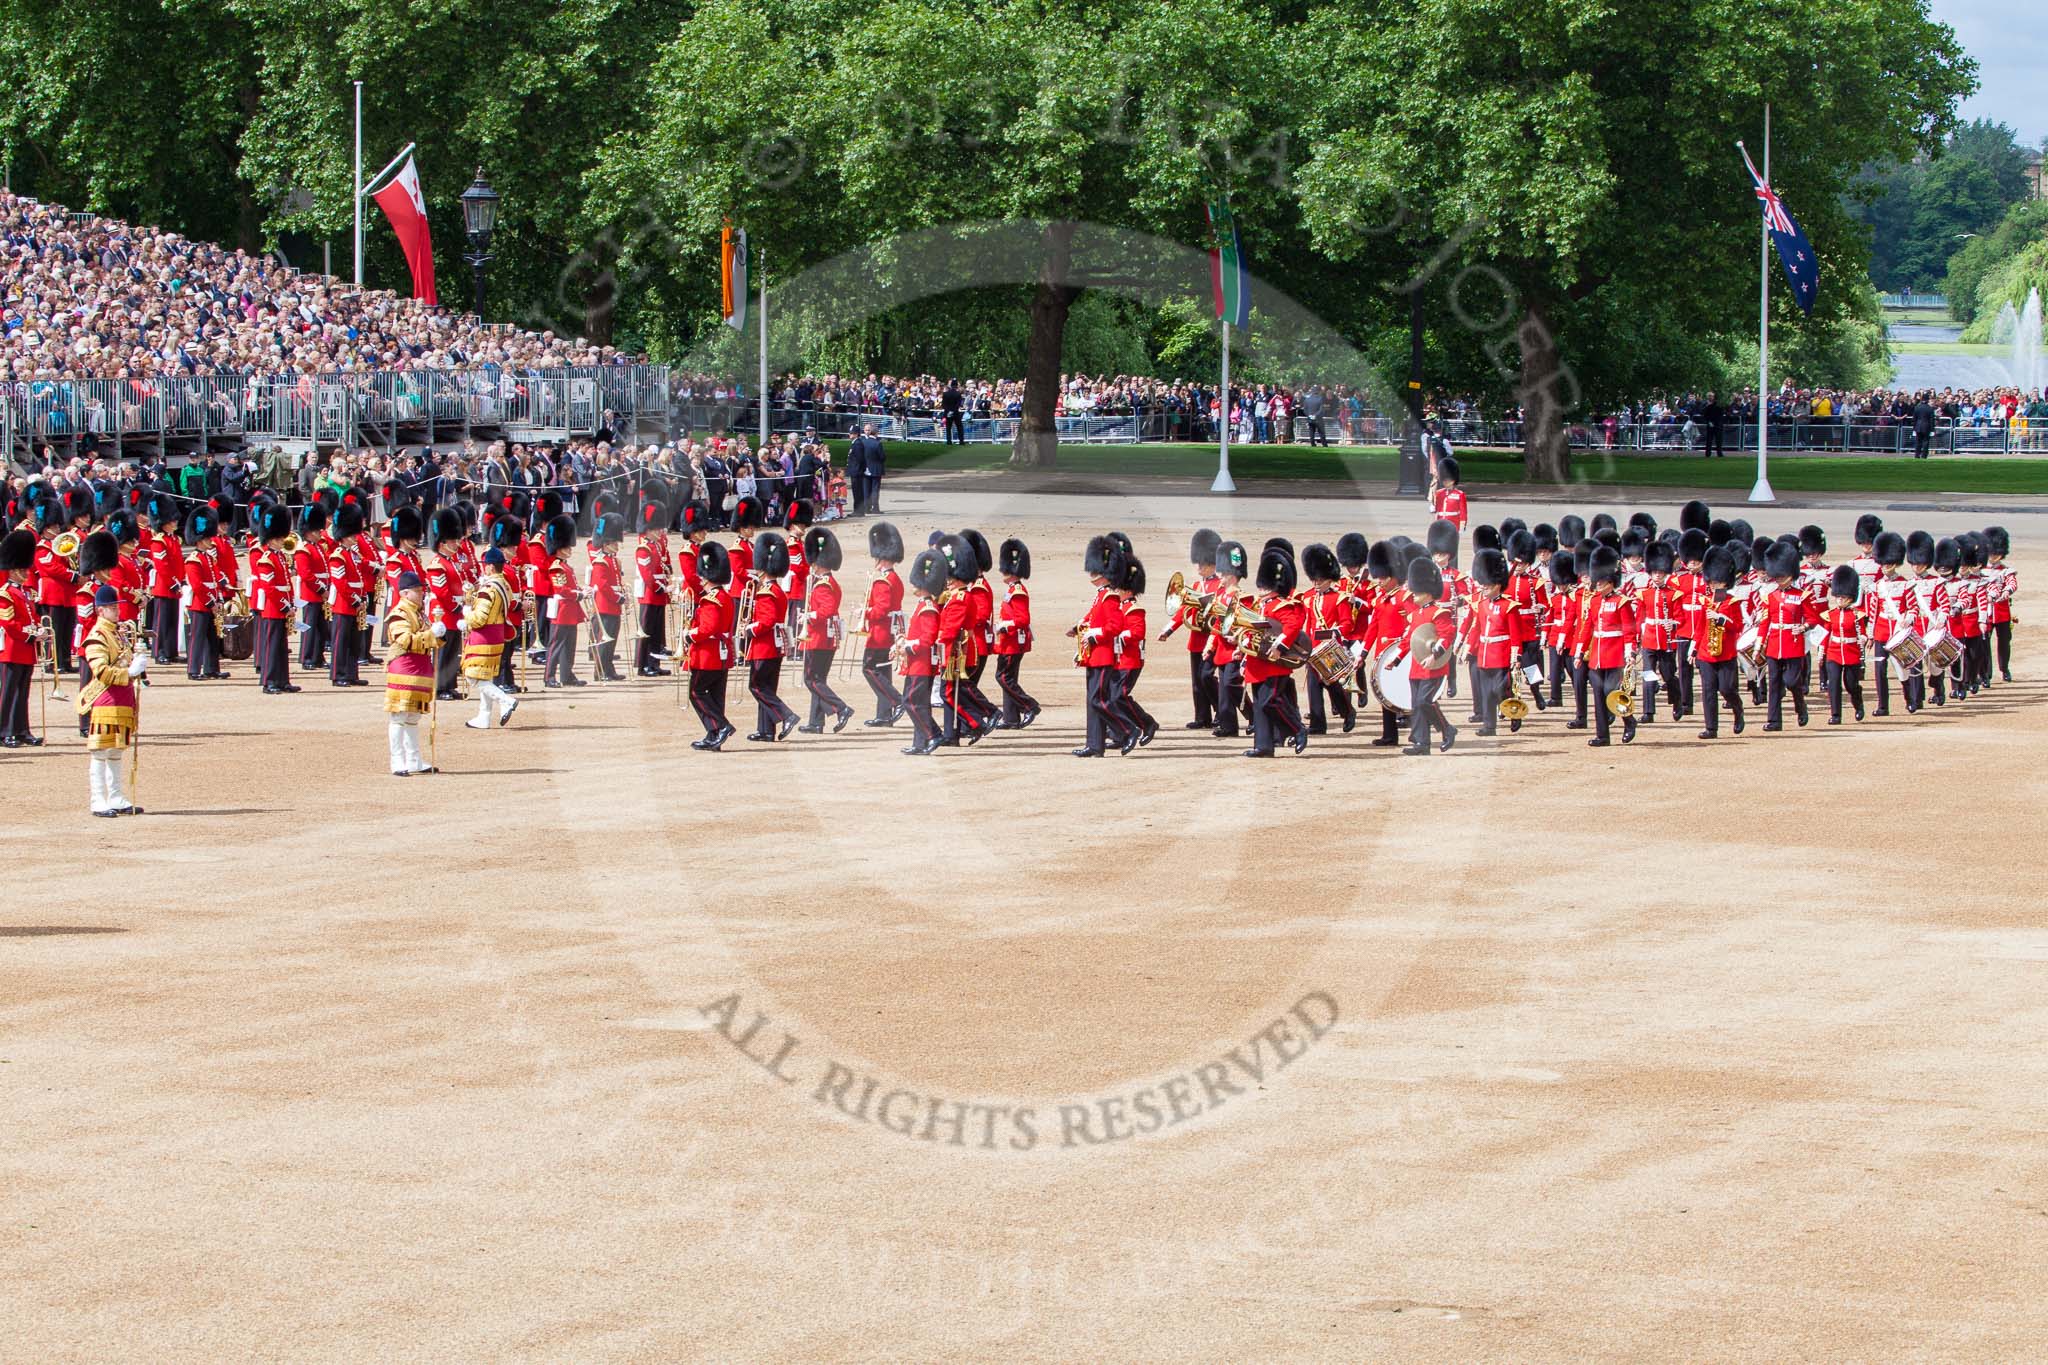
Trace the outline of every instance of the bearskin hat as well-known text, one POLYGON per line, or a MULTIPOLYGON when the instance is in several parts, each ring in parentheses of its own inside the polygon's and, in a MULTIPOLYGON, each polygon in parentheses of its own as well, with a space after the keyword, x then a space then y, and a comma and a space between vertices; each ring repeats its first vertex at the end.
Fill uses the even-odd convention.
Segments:
POLYGON ((1268 551, 1278 550, 1292 561, 1297 559, 1295 548, 1289 539, 1282 537, 1273 537, 1268 539, 1262 548, 1262 555, 1268 551))
POLYGON ((1126 559, 1134 555, 1134 544, 1126 534, 1118 530, 1112 530, 1106 534, 1108 539, 1117 545, 1126 559))
POLYGON ((814 568, 823 572, 836 572, 843 564, 843 551, 834 532, 829 527, 811 526, 804 531, 802 541, 805 557, 814 568))
POLYGON ((393 543, 421 540, 423 533, 422 518, 418 509, 408 505, 397 508, 389 520, 389 536, 393 543))
POLYGON ((453 504, 461 530, 459 539, 468 540, 474 536, 477 523, 477 509, 474 503, 466 499, 461 499, 453 504))
POLYGON ((77 557, 78 572, 83 576, 112 569, 117 564, 119 557, 119 544, 115 537, 106 530, 98 530, 85 536, 77 557))
POLYGON ((1443 574, 1436 564, 1426 556, 1413 560, 1407 567, 1405 582, 1408 591, 1412 594, 1440 598, 1444 590, 1443 574))
POLYGON ((1439 456, 1437 463, 1438 480, 1442 483, 1455 484, 1460 481, 1461 475, 1459 463, 1453 455, 1439 456))
POLYGON ((37 544, 37 539, 34 533, 24 528, 8 532, 0 541, 0 572, 29 569, 33 566, 37 544))
POLYGON ((899 563, 904 559, 905 548, 899 531, 893 524, 884 521, 875 523, 869 528, 868 541, 870 558, 885 563, 899 563))
POLYGON ((1394 551, 1387 541, 1375 541, 1369 545, 1365 566, 1366 576, 1371 579, 1385 579, 1394 577, 1396 572, 1394 564, 1394 551))
POLYGON ((1217 548, 1222 542, 1218 533, 1208 528, 1201 528, 1194 533, 1190 543, 1189 556, 1191 563, 1197 566, 1213 566, 1217 548))
POLYGON ((1593 584, 1619 585, 1622 571, 1622 556, 1614 548, 1604 545, 1596 545, 1589 562, 1589 579, 1593 584))
POLYGON ((809 500, 798 499, 792 502, 786 514, 786 524, 791 527, 809 527, 815 522, 815 509, 809 500))
POLYGON ((1645 569, 1650 574, 1668 574, 1672 572, 1677 558, 1676 553, 1670 542, 1659 539, 1650 543, 1644 551, 1645 569))
POLYGON ((1334 553, 1339 564, 1345 571, 1355 574, 1367 564, 1370 545, 1363 533, 1347 532, 1340 536, 1335 545, 1334 553))
POLYGON ((596 517, 593 521, 591 535, 592 542, 600 546, 611 547, 621 544, 625 533, 625 524, 623 515, 618 513, 610 513, 596 517))
POLYGON ((961 534, 942 536, 935 547, 947 562, 949 578, 964 583, 970 583, 976 580, 982 572, 978 558, 971 543, 961 534))
POLYGON ((1783 542, 1775 541, 1771 537, 1757 536, 1749 541, 1754 559, 1761 563, 1774 544, 1787 543, 1796 556, 1797 550, 1796 540, 1783 542))
POLYGON ((544 526, 565 513, 565 503, 560 493, 552 489, 542 491, 538 501, 538 509, 539 519, 544 526))
POLYGON ((1504 545, 1508 537, 1516 531, 1528 529, 1528 525, 1524 519, 1517 517, 1510 516, 1501 519, 1497 526, 1504 545))
POLYGON ((966 542, 973 552, 972 563, 976 569, 976 573, 970 577, 977 577, 990 571, 994 563, 992 550, 987 540, 978 530, 970 528, 959 532, 960 538, 966 542))
POLYGON ((1703 563, 1702 573, 1707 582, 1716 587, 1729 588, 1733 586, 1739 575, 1735 556, 1726 545, 1709 548, 1703 563))
POLYGON ((772 579, 779 579, 788 573, 790 568, 788 545, 783 536, 774 532, 763 532, 754 539, 752 571, 772 579))
POLYGON ((1896 533, 1887 531, 1879 531, 1873 542, 1872 557, 1878 565, 1888 567, 1904 564, 1906 553, 1906 544, 1904 538, 1896 533))
POLYGON ((716 542, 707 542, 699 548, 696 559, 698 575, 702 581, 716 587, 723 587, 731 584, 732 572, 730 555, 724 546, 716 542))
POLYGON ((1303 575, 1311 581, 1339 579, 1342 575, 1342 569, 1333 551, 1321 542, 1305 546, 1301 554, 1301 567, 1303 575))
POLYGON ((104 524, 105 531, 114 537, 117 547, 136 543, 139 539, 139 529, 137 521, 133 513, 124 509, 117 509, 108 515, 104 524))
POLYGON ((1218 545, 1215 567, 1218 573, 1242 580, 1250 571, 1249 557, 1244 545, 1235 541, 1223 541, 1218 545))
POLYGON ((575 519, 565 514, 557 514, 547 520, 542 529, 542 540, 544 547, 550 554, 570 549, 575 545, 577 537, 575 519))
POLYGON ((1432 555, 1446 555, 1455 556, 1459 547, 1459 535, 1457 527, 1451 521, 1439 519, 1431 523, 1426 534, 1427 551, 1432 555))
POLYGON ((1874 544, 1875 539, 1883 530, 1882 519, 1875 514, 1865 513, 1857 518, 1854 529, 1853 538, 1856 544, 1866 546, 1874 544))
POLYGON ((62 511, 67 522, 90 519, 93 513, 94 496, 91 489, 73 488, 65 489, 62 495, 62 511))
POLYGON ((1772 578, 1795 577, 1799 570, 1801 557, 1797 545, 1783 542, 1771 542, 1763 557, 1765 576, 1772 578))
POLYGON ((1011 538, 1003 541, 998 554, 998 567, 1002 576, 1029 579, 1031 570, 1031 561, 1028 546, 1021 539, 1011 538))
POLYGON ((1601 513, 1593 516, 1588 526, 1588 533, 1597 537, 1598 533, 1604 530, 1618 532, 1619 526, 1616 520, 1611 514, 1601 513))
POLYGON ((1906 562, 1918 566, 1928 566, 1933 562, 1934 539, 1930 533, 1916 529, 1905 536, 1906 562))
POLYGON ((1472 558, 1471 577, 1479 586, 1504 588, 1508 582, 1509 570, 1505 555, 1497 549, 1483 549, 1476 552, 1472 558))
POLYGON ((1707 536, 1710 547, 1725 545, 1733 538, 1731 523, 1716 518, 1707 527, 1707 536))
POLYGON ((1976 532, 1967 532, 1956 538, 1962 554, 1962 563, 1964 567, 1980 567, 1987 562, 1984 543, 1976 532))
MULTIPOLYGON (((212 537, 218 529, 217 517, 211 507, 202 505, 193 509, 187 519, 184 531, 184 542, 189 546, 212 537)), ((356 508, 357 519, 360 524, 360 509, 356 508)))
POLYGON ((1585 538, 1586 524, 1582 518, 1575 514, 1568 514, 1560 518, 1557 529, 1560 549, 1573 549, 1585 538))
POLYGON ((1111 569, 1114 562, 1120 567, 1120 552, 1114 541, 1107 536, 1100 535, 1090 538, 1084 552, 1084 573, 1092 577, 1099 576, 1107 578, 1114 582, 1119 575, 1111 569))
POLYGON ((1118 585, 1121 590, 1140 596, 1145 592, 1147 584, 1144 567, 1141 561, 1132 557, 1126 565, 1124 574, 1118 585))
MULTIPOLYGON (((334 534, 339 539, 345 539, 361 533, 365 521, 364 509, 360 503, 352 500, 344 500, 340 507, 334 511, 331 522, 334 534)), ((198 520, 201 515, 211 515, 202 511, 194 514, 193 520, 198 520)))
POLYGON ((1547 551, 1555 553, 1560 547, 1560 535, 1557 527, 1548 523, 1539 523, 1531 530, 1538 553, 1547 551))
POLYGON ((1744 518, 1738 518, 1728 521, 1730 540, 1738 540, 1747 545, 1753 545, 1756 538, 1756 533, 1750 522, 1744 518))
POLYGON ((1831 574, 1829 590, 1831 597, 1845 598, 1852 602, 1859 600, 1862 594, 1861 579, 1853 565, 1843 564, 1835 567, 1831 574))
POLYGON ((1754 557, 1750 546, 1745 543, 1731 540, 1723 547, 1735 565, 1738 577, 1750 572, 1754 565, 1754 557))
POLYGON ((514 549, 522 543, 525 537, 524 529, 520 522, 508 517, 500 517, 492 522, 489 529, 489 546, 501 550, 514 549))
POLYGON ((1680 507, 1678 518, 1678 524, 1681 530, 1696 530, 1706 531, 1711 525, 1711 508, 1703 501, 1695 499, 1687 502, 1680 507))
POLYGON ((454 506, 437 509, 434 514, 429 531, 430 547, 435 548, 460 540, 464 532, 464 523, 460 512, 454 506))
POLYGON ((1796 540, 1802 556, 1814 556, 1826 554, 1828 542, 1824 530, 1817 525, 1810 524, 1800 527, 1796 540))
POLYGON ((1643 511, 1638 511, 1631 514, 1628 523, 1629 527, 1640 532, 1646 542, 1657 537, 1658 523, 1653 515, 1643 511))
POLYGON ((1504 553, 1512 563, 1521 564, 1533 563, 1536 553, 1536 539, 1528 529, 1517 528, 1505 538, 1504 553))
POLYGON ((140 505, 142 512, 160 527, 167 526, 175 522, 179 514, 178 504, 170 495, 160 492, 146 494, 140 505))
POLYGON ((95 517, 103 518, 122 502, 119 492, 112 482, 105 480, 94 480, 90 484, 95 517))
POLYGON ((1621 535, 1616 547, 1624 559, 1635 559, 1644 557, 1648 543, 1647 538, 1633 527, 1626 533, 1621 535))
POLYGON ((1419 561, 1432 561, 1426 545, 1412 541, 1404 541, 1400 547, 1400 577, 1405 581, 1408 567, 1419 561))
POLYGON ((1702 561, 1711 547, 1707 532, 1698 528, 1689 528, 1680 535, 1676 549, 1678 560, 1687 563, 1697 563, 1702 561))
POLYGON ((2007 529, 2002 526, 1995 525, 1985 528, 1982 534, 1990 554, 2003 556, 2010 554, 2010 538, 2007 529))
POLYGON ((1269 548, 1262 553, 1258 566, 1255 584, 1259 590, 1286 596, 1294 592, 1298 583, 1298 570, 1293 558, 1277 549, 1269 548))
POLYGON ((1961 568, 1962 562, 1962 548, 1959 542, 1952 538, 1944 537, 1936 541, 1933 550, 1933 565, 1936 570, 1953 572, 1961 568))
POLYGON ((1483 523, 1473 527, 1471 533, 1471 544, 1475 552, 1482 549, 1498 550, 1502 548, 1502 538, 1497 528, 1493 524, 1483 523))
POLYGON ((910 586, 915 590, 928 596, 935 597, 944 592, 948 579, 948 566, 944 557, 934 550, 928 549, 919 553, 913 562, 908 577, 910 586))
POLYGON ((637 529, 642 535, 666 530, 672 521, 667 500, 659 490, 650 486, 642 491, 637 520, 637 529))
POLYGON ((708 504, 701 502, 691 502, 682 509, 681 526, 685 535, 710 532, 714 527, 714 516, 708 504))
POLYGON ((290 533, 292 523, 288 508, 274 504, 263 509, 257 519, 257 535, 260 542, 269 543, 281 539, 290 533))
POLYGON ((303 536, 309 537, 324 531, 329 523, 329 512, 324 504, 316 500, 306 504, 301 508, 298 523, 299 532, 303 536))

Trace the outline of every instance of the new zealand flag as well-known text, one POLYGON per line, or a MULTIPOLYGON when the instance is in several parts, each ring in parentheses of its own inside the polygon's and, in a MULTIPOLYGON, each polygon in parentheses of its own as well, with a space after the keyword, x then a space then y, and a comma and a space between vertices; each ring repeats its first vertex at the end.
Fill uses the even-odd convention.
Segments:
POLYGON ((1803 230, 1785 207, 1781 199, 1757 170, 1744 148, 1743 156, 1761 205, 1765 223, 1797 302, 1803 311, 1810 314, 1817 295, 1819 275, 1817 258, 1803 230))

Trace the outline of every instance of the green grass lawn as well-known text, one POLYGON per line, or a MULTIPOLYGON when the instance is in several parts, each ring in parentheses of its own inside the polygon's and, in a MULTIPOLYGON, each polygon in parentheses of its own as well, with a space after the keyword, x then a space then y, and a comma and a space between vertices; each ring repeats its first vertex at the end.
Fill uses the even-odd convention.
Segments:
MULTIPOLYGON (((1790 456, 1773 460, 1769 471, 1773 487, 1783 492, 1968 493, 2048 494, 2048 459, 1941 457, 1926 461, 1895 457, 1790 456)), ((1314 449, 1299 445, 1232 447, 1230 468, 1241 489, 1255 494, 1261 481, 1328 481, 1391 490, 1397 477, 1397 452, 1388 447, 1314 449)), ((1691 457, 1620 455, 1574 452, 1573 479, 1588 484, 1747 489, 1754 483, 1754 455, 1738 454, 1712 461, 1691 457)), ((1214 445, 1157 444, 1132 446, 1062 446, 1059 472, 1113 478, 1158 476, 1203 479, 1213 476, 1217 460, 1214 445)), ((952 447, 920 442, 888 443, 889 471, 999 471, 1007 467, 1007 447, 984 445, 952 447)), ((1520 458, 1501 452, 1465 451, 1458 456, 1466 483, 1477 485, 1524 485, 1520 458)), ((845 442, 834 440, 835 454, 843 460, 845 442)))
POLYGON ((1908 309, 1888 308, 1883 310, 1883 322, 1891 324, 1942 325, 1957 325, 1946 308, 1914 308, 1908 309))
POLYGON ((1984 343, 1942 342, 1893 342, 1892 349, 1895 354, 1977 356, 1986 357, 2005 357, 2011 348, 1984 343))

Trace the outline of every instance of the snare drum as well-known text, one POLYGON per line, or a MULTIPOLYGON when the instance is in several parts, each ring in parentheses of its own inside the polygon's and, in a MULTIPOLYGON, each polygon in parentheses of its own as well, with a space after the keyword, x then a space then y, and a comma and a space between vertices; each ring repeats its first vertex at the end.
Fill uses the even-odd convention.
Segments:
POLYGON ((1353 670, 1353 663, 1350 651, 1341 640, 1331 639, 1318 644, 1310 655, 1309 666, 1323 685, 1335 687, 1341 685, 1353 670))
POLYGON ((1409 658, 1398 646, 1389 646, 1379 657, 1369 675, 1371 691, 1383 707, 1405 715, 1413 710, 1413 684, 1408 674, 1409 658))
POLYGON ((1963 644, 1943 627, 1937 627, 1929 632, 1925 640, 1925 665, 1928 672, 1939 673, 1947 671, 1962 657, 1964 650, 1963 644))
POLYGON ((1916 670, 1924 661, 1927 653, 1926 645, 1914 627, 1903 627, 1896 631, 1886 645, 1888 662, 1904 671, 1916 670))
POLYGON ((1766 662, 1766 653, 1760 626, 1752 624, 1744 630, 1737 643, 1737 661, 1742 675, 1747 679, 1753 680, 1761 676, 1766 662))

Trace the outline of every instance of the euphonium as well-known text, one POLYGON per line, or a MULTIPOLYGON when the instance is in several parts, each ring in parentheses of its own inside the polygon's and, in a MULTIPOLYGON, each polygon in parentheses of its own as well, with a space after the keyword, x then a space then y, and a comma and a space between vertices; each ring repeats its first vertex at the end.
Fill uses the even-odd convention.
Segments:
POLYGON ((1638 648, 1624 670, 1621 686, 1606 695, 1605 704, 1609 714, 1617 718, 1629 718, 1635 715, 1641 683, 1643 651, 1638 648))
POLYGON ((288 533, 279 541, 279 548, 282 553, 288 556, 294 556, 301 543, 296 533, 288 533))
POLYGON ((67 530, 59 533, 50 541, 50 548, 54 554, 70 562, 75 571, 82 543, 81 537, 75 532, 67 530))

